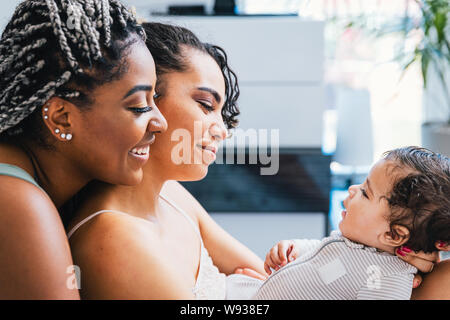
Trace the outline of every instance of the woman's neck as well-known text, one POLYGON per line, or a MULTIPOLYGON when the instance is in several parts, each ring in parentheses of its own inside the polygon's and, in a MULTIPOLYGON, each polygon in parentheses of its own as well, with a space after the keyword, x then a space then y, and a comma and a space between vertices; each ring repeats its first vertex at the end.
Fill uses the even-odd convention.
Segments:
POLYGON ((135 186, 112 185, 99 182, 92 185, 91 194, 93 194, 96 202, 94 205, 103 207, 100 209, 111 209, 121 211, 142 218, 149 220, 153 220, 157 218, 159 205, 159 195, 163 186, 167 179, 147 165, 143 170, 143 178, 142 182, 135 186))
POLYGON ((52 150, 46 150, 36 147, 29 146, 24 148, 26 148, 26 152, 33 164, 35 176, 39 184, 47 193, 54 203, 57 208, 59 208, 72 197, 90 181, 89 177, 81 173, 79 168, 75 167, 70 160, 65 157, 60 153, 52 150))

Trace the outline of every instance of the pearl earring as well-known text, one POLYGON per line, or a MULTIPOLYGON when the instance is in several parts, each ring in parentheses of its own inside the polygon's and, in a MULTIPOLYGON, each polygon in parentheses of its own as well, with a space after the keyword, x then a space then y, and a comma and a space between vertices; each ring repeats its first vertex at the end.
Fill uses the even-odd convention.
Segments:
POLYGON ((68 141, 72 140, 73 136, 72 134, 68 133, 69 134, 61 133, 60 136, 62 139, 66 139, 68 141))
POLYGON ((45 106, 43 110, 45 114, 44 115, 44 119, 47 120, 48 119, 48 115, 47 114, 48 110, 49 110, 47 106, 49 105, 47 103, 46 108, 45 106))

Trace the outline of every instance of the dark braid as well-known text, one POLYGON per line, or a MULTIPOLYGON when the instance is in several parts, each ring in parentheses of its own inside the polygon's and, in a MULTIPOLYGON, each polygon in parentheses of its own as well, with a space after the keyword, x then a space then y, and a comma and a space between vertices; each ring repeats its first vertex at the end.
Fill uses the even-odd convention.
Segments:
POLYGON ((226 53, 223 49, 217 46, 202 42, 189 30, 185 28, 177 26, 159 23, 142 23, 149 40, 146 43, 154 59, 158 77, 170 72, 176 71, 181 72, 186 71, 189 67, 183 53, 183 46, 193 48, 201 51, 211 56, 217 63, 221 69, 225 83, 225 103, 222 112, 222 118, 229 129, 236 127, 239 124, 236 118, 240 113, 237 104, 237 100, 240 93, 237 77, 233 70, 229 67, 226 53))
POLYGON ((142 27, 138 25, 134 16, 117 0, 26 0, 19 4, 3 33, 0 42, 0 139, 5 140, 20 138, 32 138, 44 145, 43 122, 36 109, 40 109, 53 95, 67 100, 80 107, 90 107, 94 102, 90 97, 90 93, 99 86, 121 78, 127 69, 124 59, 130 46, 137 41, 145 40, 145 34, 142 27))

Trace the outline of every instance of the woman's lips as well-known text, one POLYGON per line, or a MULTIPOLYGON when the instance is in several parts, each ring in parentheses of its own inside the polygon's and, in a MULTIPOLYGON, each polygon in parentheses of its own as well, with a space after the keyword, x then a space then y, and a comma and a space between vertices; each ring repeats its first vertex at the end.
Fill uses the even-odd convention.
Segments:
POLYGON ((216 160, 217 147, 213 145, 203 145, 197 144, 196 146, 203 151, 206 158, 206 159, 203 160, 210 160, 207 162, 212 162, 216 160))
POLYGON ((346 214, 347 216, 347 211, 345 210, 343 210, 341 214, 342 218, 345 218, 346 214))
POLYGON ((150 145, 154 143, 156 138, 155 134, 152 134, 151 139, 144 144, 135 147, 129 151, 130 154, 137 159, 141 160, 142 161, 147 161, 149 157, 150 151, 150 145))

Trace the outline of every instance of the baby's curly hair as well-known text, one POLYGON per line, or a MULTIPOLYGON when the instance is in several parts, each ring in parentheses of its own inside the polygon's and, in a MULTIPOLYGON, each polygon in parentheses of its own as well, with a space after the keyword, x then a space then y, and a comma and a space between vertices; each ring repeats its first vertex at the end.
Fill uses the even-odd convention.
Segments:
POLYGON ((394 224, 406 227, 410 233, 409 240, 404 245, 415 251, 433 252, 438 250, 435 245, 436 241, 450 242, 450 158, 423 148, 411 146, 388 151, 384 155, 384 159, 393 163, 392 173, 398 170, 402 171, 407 170, 408 174, 393 174, 394 179, 392 191, 386 198, 392 213, 388 218, 391 229, 391 233, 395 236, 394 224))

